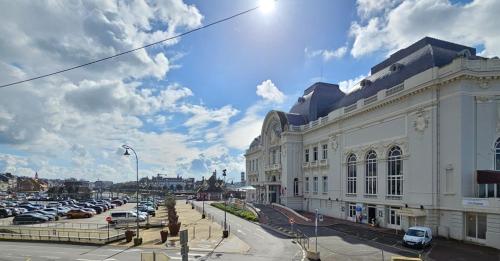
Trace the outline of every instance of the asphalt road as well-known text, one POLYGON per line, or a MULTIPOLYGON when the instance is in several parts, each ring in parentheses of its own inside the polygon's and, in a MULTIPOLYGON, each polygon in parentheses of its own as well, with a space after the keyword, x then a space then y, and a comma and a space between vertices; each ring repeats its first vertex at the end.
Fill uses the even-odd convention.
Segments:
MULTIPOLYGON (((293 243, 291 239, 285 237, 271 230, 268 230, 257 224, 245 220, 228 213, 227 216, 227 222, 230 227, 230 232, 231 232, 250 246, 249 252, 245 255, 240 256, 237 260, 252 260, 258 261, 271 260, 302 260, 303 254, 302 249, 297 245, 293 243)), ((224 221, 224 211, 213 207, 206 203, 205 204, 205 212, 215 216, 217 221, 224 221)), ((221 255, 221 260, 236 260, 231 258, 231 256, 221 255)), ((196 205, 201 206, 202 202, 195 202, 196 205)))

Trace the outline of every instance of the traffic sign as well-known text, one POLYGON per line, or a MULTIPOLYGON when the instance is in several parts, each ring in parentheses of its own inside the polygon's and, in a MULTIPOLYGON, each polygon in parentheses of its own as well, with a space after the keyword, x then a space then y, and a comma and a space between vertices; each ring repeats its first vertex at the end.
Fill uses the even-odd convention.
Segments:
POLYGON ((108 222, 111 222, 112 220, 112 219, 109 215, 108 218, 107 216, 105 220, 108 222))
POLYGON ((290 218, 289 221, 290 224, 293 224, 294 223, 294 219, 292 218, 290 218))

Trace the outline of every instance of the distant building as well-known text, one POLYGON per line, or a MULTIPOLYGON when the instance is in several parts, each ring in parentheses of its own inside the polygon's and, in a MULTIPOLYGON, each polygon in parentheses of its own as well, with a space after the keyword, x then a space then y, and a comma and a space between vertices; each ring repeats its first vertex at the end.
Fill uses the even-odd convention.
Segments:
POLYGON ((13 175, 10 173, 2 173, 4 174, 0 174, 0 192, 14 192, 17 188, 17 177, 13 175))
POLYGON ((197 190, 197 198, 199 199, 210 200, 222 200, 222 196, 224 191, 222 188, 223 184, 223 181, 216 178, 216 174, 215 173, 207 180, 202 180, 201 185, 197 190))
POLYGON ((38 179, 38 175, 36 172, 35 177, 36 178, 24 177, 18 177, 17 180, 17 192, 21 192, 26 193, 33 192, 31 193, 47 191, 48 187, 48 184, 44 180, 38 179))
POLYGON ((174 177, 163 177, 167 175, 164 174, 157 174, 157 177, 153 176, 150 183, 154 189, 165 189, 173 191, 189 191, 194 189, 194 178, 186 178, 186 179, 180 176, 174 177))

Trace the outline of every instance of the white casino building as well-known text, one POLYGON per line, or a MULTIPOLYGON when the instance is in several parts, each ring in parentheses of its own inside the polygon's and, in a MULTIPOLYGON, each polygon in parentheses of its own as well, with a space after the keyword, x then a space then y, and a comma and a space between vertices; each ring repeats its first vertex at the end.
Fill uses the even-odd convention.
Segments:
POLYGON ((410 46, 395 53, 371 69, 371 75, 359 83, 359 89, 348 94, 341 92, 337 84, 317 83, 307 88, 289 112, 270 111, 265 118, 260 136, 255 139, 246 152, 246 183, 256 188, 254 194, 247 195, 248 200, 267 204, 275 202, 294 209, 319 212, 328 216, 366 223, 373 219, 384 227, 404 229, 414 225, 430 226, 435 234, 456 239, 474 242, 500 248, 500 59, 477 56, 474 48, 426 37, 410 46))

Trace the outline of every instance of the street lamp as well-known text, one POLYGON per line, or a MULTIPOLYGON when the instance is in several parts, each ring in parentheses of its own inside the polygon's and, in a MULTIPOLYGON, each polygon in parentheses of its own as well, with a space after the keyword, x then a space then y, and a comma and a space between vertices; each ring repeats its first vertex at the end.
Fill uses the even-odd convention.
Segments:
POLYGON ((204 207, 205 205, 206 191, 203 190, 206 190, 208 187, 208 185, 207 181, 203 181, 202 188, 202 203, 203 201, 202 206, 202 219, 205 219, 206 215, 205 213, 205 209, 204 207))
POLYGON ((124 156, 129 156, 130 155, 129 150, 130 150, 134 153, 136 160, 136 209, 136 223, 137 227, 136 234, 136 239, 134 240, 134 244, 139 246, 142 242, 142 238, 139 237, 139 188, 138 161, 138 157, 134 149, 131 147, 127 145, 122 145, 122 149, 123 147, 125 150, 124 156))
MULTIPOLYGON (((227 207, 225 193, 224 194, 224 189, 223 187, 223 191, 224 207, 224 223, 223 238, 227 238, 229 234, 227 228, 226 216, 227 210, 226 212, 227 207)), ((226 169, 223 169, 224 184, 225 186, 226 180, 226 169)))

